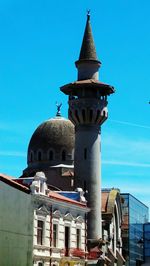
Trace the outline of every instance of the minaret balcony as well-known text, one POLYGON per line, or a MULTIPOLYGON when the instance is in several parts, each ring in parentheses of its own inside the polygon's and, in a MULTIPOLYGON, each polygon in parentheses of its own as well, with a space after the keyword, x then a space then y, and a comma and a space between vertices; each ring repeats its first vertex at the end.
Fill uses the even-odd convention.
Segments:
POLYGON ((107 100, 105 97, 101 97, 101 99, 93 98, 76 98, 69 100, 69 119, 76 125, 100 125, 107 119, 108 115, 107 104, 107 100))

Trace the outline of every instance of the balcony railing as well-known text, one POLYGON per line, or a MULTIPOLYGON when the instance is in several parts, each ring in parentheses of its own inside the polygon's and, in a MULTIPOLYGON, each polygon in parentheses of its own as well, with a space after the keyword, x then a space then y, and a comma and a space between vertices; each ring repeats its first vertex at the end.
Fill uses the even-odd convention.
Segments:
POLYGON ((71 255, 74 257, 85 258, 85 251, 79 248, 74 248, 70 250, 71 255))
POLYGON ((87 259, 91 260, 94 259, 92 260, 96 259, 100 258, 100 257, 103 253, 101 250, 96 247, 96 248, 91 249, 88 253, 87 255, 87 259))
POLYGON ((103 252, 99 249, 95 248, 91 249, 89 252, 85 252, 83 249, 75 248, 65 249, 65 248, 61 250, 61 256, 64 257, 62 256, 67 257, 77 257, 83 259, 87 259, 92 260, 97 259, 101 256, 103 252))

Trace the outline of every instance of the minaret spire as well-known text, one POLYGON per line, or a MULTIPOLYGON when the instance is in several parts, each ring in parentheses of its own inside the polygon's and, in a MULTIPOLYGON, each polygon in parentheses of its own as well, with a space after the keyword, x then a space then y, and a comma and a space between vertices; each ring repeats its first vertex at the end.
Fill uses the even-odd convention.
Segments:
POLYGON ((79 59, 79 60, 75 62, 76 66, 78 69, 78 80, 93 79, 98 79, 98 70, 100 66, 101 62, 99 61, 97 57, 96 50, 93 37, 91 25, 90 20, 90 10, 88 10, 87 13, 87 19, 84 34, 80 52, 79 59))
POLYGON ((81 48, 79 57, 79 61, 82 60, 94 60, 98 61, 97 57, 96 50, 93 37, 91 25, 90 20, 90 11, 88 11, 87 14, 87 18, 85 30, 84 34, 81 48))

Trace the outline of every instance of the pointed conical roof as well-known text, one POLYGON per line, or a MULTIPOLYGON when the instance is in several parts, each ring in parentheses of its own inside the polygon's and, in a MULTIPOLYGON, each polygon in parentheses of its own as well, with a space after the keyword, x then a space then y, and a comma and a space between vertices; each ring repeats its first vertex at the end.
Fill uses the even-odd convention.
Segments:
POLYGON ((91 60, 98 61, 96 53, 96 51, 93 37, 92 32, 90 21, 90 16, 89 11, 87 15, 87 20, 85 30, 83 39, 80 53, 78 62, 84 60, 91 60))

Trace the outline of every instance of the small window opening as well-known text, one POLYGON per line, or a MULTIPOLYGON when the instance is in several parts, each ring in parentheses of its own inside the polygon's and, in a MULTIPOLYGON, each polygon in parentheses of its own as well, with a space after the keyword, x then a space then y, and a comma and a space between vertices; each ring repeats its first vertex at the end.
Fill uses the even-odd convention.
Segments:
POLYGON ((62 152, 62 161, 66 161, 66 151, 64 149, 62 152))
POLYGON ((86 161, 87 157, 87 148, 85 148, 84 151, 84 158, 86 161))
POLYGON ((82 113, 83 120, 85 123, 86 118, 85 114, 85 110, 83 108, 82 113))
POLYGON ((38 151, 38 161, 41 161, 42 159, 42 155, 41 151, 38 151))
POLYGON ((92 121, 93 115, 93 111, 94 110, 90 109, 90 123, 92 121))
POLYGON ((43 264, 44 263, 40 262, 39 261, 38 266, 43 266, 43 264))
POLYGON ((30 162, 33 162, 33 152, 31 150, 30 157, 30 162))
POLYGON ((103 116, 106 117, 106 113, 104 109, 103 114, 103 116))
POLYGON ((100 110, 98 110, 97 113, 95 121, 96 123, 98 121, 100 114, 100 110))
POLYGON ((54 160, 54 153, 51 149, 49 152, 49 159, 50 161, 54 160))

